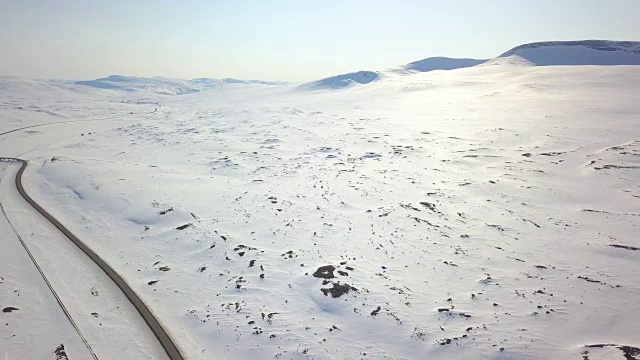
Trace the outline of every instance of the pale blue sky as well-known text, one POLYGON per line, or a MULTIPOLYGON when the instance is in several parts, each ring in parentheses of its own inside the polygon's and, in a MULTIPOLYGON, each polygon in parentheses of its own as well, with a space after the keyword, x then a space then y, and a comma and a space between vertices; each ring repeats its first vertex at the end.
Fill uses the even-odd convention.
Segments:
POLYGON ((433 56, 491 58, 519 44, 535 41, 588 39, 640 40, 640 0, 443 0, 435 1, 421 0, 326 0, 322 1, 300 0, 183 0, 117 0, 103 1, 81 0, 2 0, 0 4, 0 74, 34 78, 86 79, 115 74, 190 78, 201 77, 234 77, 246 79, 304 81, 356 70, 378 70, 433 56))

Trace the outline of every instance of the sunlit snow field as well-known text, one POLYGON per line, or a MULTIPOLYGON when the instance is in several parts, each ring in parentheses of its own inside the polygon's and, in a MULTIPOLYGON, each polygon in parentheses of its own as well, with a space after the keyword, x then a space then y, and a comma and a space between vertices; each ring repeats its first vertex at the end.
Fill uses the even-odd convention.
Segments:
POLYGON ((639 66, 571 66, 537 67, 498 62, 454 71, 388 71, 371 83, 336 89, 280 84, 225 84, 175 97, 147 90, 123 91, 2 77, 0 132, 31 125, 61 122, 15 132, 0 139, 1 155, 30 160, 24 179, 27 190, 125 277, 155 311, 190 358, 321 359, 512 359, 623 358, 619 346, 640 344, 638 233, 640 222, 640 76, 639 66))

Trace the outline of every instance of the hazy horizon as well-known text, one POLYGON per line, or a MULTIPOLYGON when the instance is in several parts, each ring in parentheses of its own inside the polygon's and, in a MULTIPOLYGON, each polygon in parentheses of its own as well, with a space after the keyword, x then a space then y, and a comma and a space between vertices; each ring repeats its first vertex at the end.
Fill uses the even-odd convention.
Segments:
POLYGON ((631 0, 601 1, 592 0, 542 1, 524 4, 503 0, 480 3, 473 1, 438 2, 409 0, 395 3, 376 1, 327 2, 314 4, 283 0, 268 3, 244 1, 231 3, 194 0, 181 3, 145 0, 132 4, 122 0, 100 3, 65 0, 54 2, 27 0, 0 4, 0 50, 5 56, 0 62, 0 74, 30 78, 91 79, 117 74, 148 77, 155 76, 182 78, 231 78, 297 82, 312 80, 346 72, 383 69, 430 57, 441 56, 459 58, 492 58, 518 45, 539 41, 597 39, 608 40, 639 40, 640 26, 634 16, 640 12, 640 2, 631 0))

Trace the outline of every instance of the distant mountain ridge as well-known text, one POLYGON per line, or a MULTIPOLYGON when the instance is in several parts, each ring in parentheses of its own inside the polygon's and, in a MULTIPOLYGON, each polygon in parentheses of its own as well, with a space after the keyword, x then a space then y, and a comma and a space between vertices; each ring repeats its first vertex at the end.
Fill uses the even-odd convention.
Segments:
POLYGON ((425 72, 439 70, 451 70, 479 65, 489 60, 487 59, 454 58, 442 57, 432 57, 410 63, 403 67, 408 70, 413 70, 421 72, 425 72))
MULTIPOLYGON (((538 42, 525 44, 515 47, 493 59, 488 60, 484 59, 433 57, 413 62, 391 71, 397 72, 425 72, 441 70, 445 71, 485 65, 538 66, 587 65, 640 65, 640 42, 631 41, 582 40, 580 41, 560 41, 538 42)), ((298 89, 340 89, 352 86, 372 83, 384 77, 384 72, 368 71, 361 71, 326 78, 301 85, 298 89), (377 74, 363 81, 363 74, 377 74)))
MULTIPOLYGON (((640 41, 582 40, 580 41, 553 41, 529 43, 517 46, 490 60, 467 58, 430 57, 383 71, 363 70, 328 77, 296 86, 296 90, 338 90, 375 83, 386 78, 435 71, 448 71, 478 66, 553 66, 586 65, 612 66, 619 65, 640 65, 640 41)), ((19 82, 9 77, 0 77, 0 89, 12 86, 43 86, 47 85, 68 86, 83 86, 99 89, 169 95, 184 95, 225 86, 261 85, 268 86, 289 84, 285 82, 250 80, 243 80, 231 78, 216 79, 210 78, 198 78, 189 80, 160 77, 141 77, 118 75, 111 75, 103 78, 76 81, 58 80, 19 82)))
POLYGON ((554 46, 582 46, 596 50, 603 51, 622 51, 635 54, 640 54, 640 42, 636 41, 619 41, 597 40, 583 40, 581 41, 561 41, 539 42, 524 44, 514 48, 499 56, 508 56, 523 50, 554 46))
POLYGON ((76 85, 88 86, 101 89, 105 89, 125 91, 149 91, 155 93, 169 95, 179 95, 192 93, 220 86, 226 84, 251 84, 274 85, 282 85, 286 82, 274 82, 254 80, 242 80, 230 78, 220 79, 204 78, 200 78, 189 80, 175 79, 160 77, 154 77, 150 78, 118 75, 110 75, 110 76, 93 80, 77 81, 72 83, 76 85))
POLYGON ((340 89, 348 87, 355 84, 367 84, 379 79, 381 73, 374 71, 368 71, 364 70, 361 71, 329 77, 301 85, 299 88, 304 89, 320 89, 325 88, 340 89))
MULTIPOLYGON (((383 72, 362 70, 357 72, 342 74, 325 78, 300 85, 298 89, 302 90, 333 89, 343 89, 351 86, 368 84, 380 80, 383 76, 383 72)), ((394 71, 407 72, 426 72, 438 70, 450 70, 474 66, 488 61, 486 60, 462 58, 462 59, 442 57, 432 57, 413 62, 402 66, 394 71)))
POLYGON ((518 46, 500 55, 497 59, 511 57, 519 57, 527 61, 532 65, 541 66, 582 65, 640 65, 640 42, 628 41, 584 40, 582 41, 562 41, 540 42, 531 43, 518 46))

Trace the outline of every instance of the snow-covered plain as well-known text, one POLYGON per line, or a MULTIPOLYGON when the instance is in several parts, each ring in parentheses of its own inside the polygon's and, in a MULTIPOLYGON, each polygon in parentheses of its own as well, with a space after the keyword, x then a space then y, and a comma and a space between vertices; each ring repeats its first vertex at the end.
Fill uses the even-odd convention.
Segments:
POLYGON ((30 128, 0 137, 0 154, 30 160, 24 179, 26 190, 116 268, 148 302, 191 359, 237 358, 316 359, 568 359, 622 359, 640 347, 640 284, 637 278, 640 267, 640 66, 531 66, 530 62, 490 60, 490 64, 448 71, 412 72, 378 72, 375 81, 332 84, 279 85, 248 83, 226 84, 173 97, 140 87, 130 92, 55 82, 2 78, 0 88, 0 132, 50 122, 55 124, 30 128))

